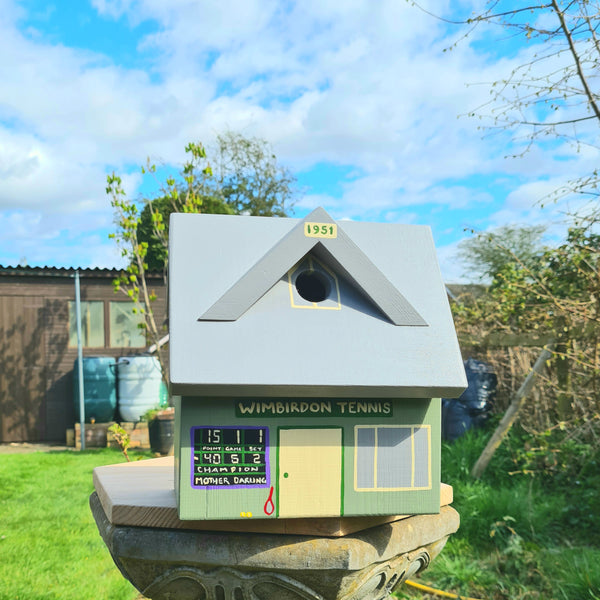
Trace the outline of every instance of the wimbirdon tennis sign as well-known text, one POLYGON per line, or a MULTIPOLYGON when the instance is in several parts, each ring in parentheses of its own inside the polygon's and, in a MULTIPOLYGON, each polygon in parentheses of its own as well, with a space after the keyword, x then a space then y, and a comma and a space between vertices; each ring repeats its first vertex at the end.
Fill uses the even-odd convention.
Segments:
POLYGON ((300 417, 315 416, 352 417, 356 416, 393 417, 393 401, 327 400, 310 400, 302 401, 285 399, 276 401, 264 400, 240 401, 236 402, 236 417, 241 418, 259 418, 269 416, 296 416, 300 417))

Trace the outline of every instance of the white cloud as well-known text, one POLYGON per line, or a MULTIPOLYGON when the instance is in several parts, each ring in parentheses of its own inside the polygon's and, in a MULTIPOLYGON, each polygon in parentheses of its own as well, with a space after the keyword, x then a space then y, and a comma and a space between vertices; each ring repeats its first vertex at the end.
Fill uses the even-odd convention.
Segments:
POLYGON ((32 266, 110 267, 123 264, 114 243, 108 243, 108 232, 113 228, 110 215, 92 211, 67 215, 48 214, 38 210, 20 210, 0 212, 0 238, 4 242, 0 246, 0 265, 11 266, 24 262, 32 266))
MULTIPOLYGON (((341 217, 395 219, 413 219, 421 206, 466 210, 471 206, 490 205, 490 222, 502 224, 516 218, 544 218, 542 213, 526 211, 534 195, 570 173, 579 173, 597 163, 597 150, 574 155, 570 147, 535 149, 521 161, 506 161, 506 135, 483 140, 475 120, 456 117, 490 98, 486 86, 467 87, 465 83, 497 80, 521 58, 495 60, 464 43, 444 54, 446 26, 402 1, 306 0, 297 3, 272 0, 93 0, 92 4, 103 19, 127 19, 132 25, 154 20, 154 32, 138 39, 139 52, 152 52, 152 70, 119 68, 109 56, 44 41, 44 36, 26 36, 14 26, 25 8, 9 1, 0 20, 0 178, 0 207, 9 216, 0 220, 0 231, 9 231, 17 214, 43 239, 64 239, 75 226, 93 236, 94 228, 107 228, 112 217, 104 189, 107 170, 127 172, 150 156, 171 165, 183 161, 185 143, 197 139, 207 144, 226 128, 272 141, 278 157, 293 169, 304 170, 323 162, 356 167, 358 176, 341 184, 341 199, 314 192, 297 203, 301 210, 321 203, 341 217), (492 175, 513 191, 499 211, 495 190, 469 188, 462 180, 478 175, 492 175), (54 219, 68 214, 72 224, 58 225, 54 219)), ((428 3, 440 14, 457 5, 443 0, 428 3)), ((90 256, 109 257, 100 235, 90 256)), ((125 182, 133 196, 140 179, 130 175, 125 182)), ((460 4, 468 15, 470 1, 460 4)), ((59 253, 58 243, 47 250, 59 253)))
POLYGON ((439 265, 443 280, 448 284, 457 283, 469 283, 476 279, 468 276, 465 272, 465 267, 457 258, 457 243, 443 246, 437 246, 436 251, 439 265))

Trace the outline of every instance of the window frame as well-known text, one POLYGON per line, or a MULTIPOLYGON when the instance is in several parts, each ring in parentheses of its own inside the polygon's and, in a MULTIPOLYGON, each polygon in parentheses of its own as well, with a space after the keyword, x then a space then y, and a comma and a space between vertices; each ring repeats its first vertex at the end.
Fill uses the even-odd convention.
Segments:
POLYGON ((362 424, 354 426, 354 488, 356 492, 383 492, 406 491, 423 491, 432 489, 432 458, 431 425, 425 424, 412 424, 402 425, 398 424, 390 425, 378 425, 362 424), (409 438, 411 443, 411 486, 387 487, 377 487, 378 459, 378 430, 383 429, 410 429, 410 434, 409 438), (359 458, 360 450, 358 440, 359 430, 369 430, 374 431, 374 443, 372 448, 373 456, 373 487, 359 487, 359 458), (424 429, 427 433, 427 459, 426 463, 427 471, 426 477, 428 484, 425 486, 415 486, 416 466, 417 462, 415 454, 415 431, 424 429))
MULTIPOLYGON (((143 315, 138 312, 137 315, 132 312, 135 307, 138 311, 141 309, 137 305, 132 302, 128 301, 109 300, 105 302, 107 305, 106 310, 108 314, 108 334, 104 342, 108 341, 106 347, 111 349, 120 348, 127 348, 138 349, 147 347, 148 343, 147 333, 145 329, 138 328, 136 324, 136 328, 145 341, 142 345, 131 345, 127 346, 117 345, 112 345, 113 328, 112 317, 112 309, 113 305, 131 305, 131 315, 132 319, 137 316, 139 318, 140 322, 144 320, 143 315)), ((141 303, 143 307, 145 311, 145 303, 141 303)))
MULTIPOLYGON (((133 302, 125 300, 121 301, 117 300, 99 299, 101 300, 87 299, 81 301, 82 310, 86 304, 101 304, 103 309, 98 311, 102 316, 102 327, 100 328, 102 333, 102 345, 88 345, 82 340, 82 347, 85 349, 94 350, 111 349, 109 350, 126 349, 138 350, 142 348, 146 348, 148 344, 147 334, 144 330, 140 329, 140 334, 144 339, 143 345, 120 346, 122 345, 113 346, 111 337, 113 334, 113 330, 111 320, 111 308, 113 304, 126 305, 131 306, 131 314, 132 318, 136 316, 132 309, 136 307, 133 302)), ((67 308, 67 334, 68 338, 67 347, 70 349, 77 349, 76 330, 73 334, 74 343, 72 344, 72 338, 71 323, 73 322, 76 329, 76 305, 75 300, 68 299, 67 308)), ((141 322, 144 316, 137 314, 141 322)))
MULTIPOLYGON (((76 300, 68 300, 68 307, 67 305, 68 315, 67 327, 68 335, 68 348, 77 348, 77 330, 76 307, 76 300), (71 321, 74 320, 75 331, 71 332, 71 321), (72 335, 74 335, 74 344, 72 344, 72 335)), ((81 300, 81 308, 88 304, 101 304, 103 309, 99 312, 102 316, 102 325, 101 329, 102 337, 102 345, 87 345, 82 341, 82 347, 90 349, 100 349, 106 347, 107 331, 106 313, 105 300, 81 300)), ((82 319, 83 317, 83 309, 82 311, 82 319)))

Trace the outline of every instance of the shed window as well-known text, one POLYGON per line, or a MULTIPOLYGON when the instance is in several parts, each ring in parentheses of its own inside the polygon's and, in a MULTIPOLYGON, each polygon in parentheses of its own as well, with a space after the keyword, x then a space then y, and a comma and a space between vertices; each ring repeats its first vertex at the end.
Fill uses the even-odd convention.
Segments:
MULTIPOLYGON (((81 322, 82 346, 96 348, 100 348, 105 346, 104 322, 104 302, 100 301, 83 301, 81 304, 81 322)), ((73 301, 69 301, 69 347, 77 347, 77 330, 76 303, 73 301)))
POLYGON ((139 312, 133 313, 135 306, 132 302, 110 302, 110 347, 114 348, 129 347, 133 347, 137 348, 146 346, 146 339, 145 330, 138 325, 144 323, 144 318, 139 312))
POLYGON ((391 491, 431 489, 431 434, 429 425, 377 426, 361 426, 355 426, 355 491, 391 491))

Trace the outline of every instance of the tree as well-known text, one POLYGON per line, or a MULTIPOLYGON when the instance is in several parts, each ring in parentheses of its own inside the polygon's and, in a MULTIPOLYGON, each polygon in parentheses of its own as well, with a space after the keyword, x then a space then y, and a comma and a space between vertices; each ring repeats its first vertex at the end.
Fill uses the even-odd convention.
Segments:
POLYGON ((534 268, 535 261, 543 249, 542 238, 545 231, 545 226, 514 226, 508 225, 486 233, 478 233, 473 237, 462 240, 458 246, 458 257, 466 266, 470 275, 484 280, 493 281, 496 276, 503 271, 507 264, 517 261, 530 268, 534 268))
MULTIPOLYGON (((552 417, 562 422, 568 422, 571 429, 576 427, 593 428, 599 425, 598 403, 600 392, 600 237, 588 223, 576 223, 569 229, 566 239, 556 247, 542 247, 527 260, 520 260, 515 254, 501 266, 493 276, 487 293, 476 297, 462 297, 454 307, 455 322, 460 335, 481 340, 492 334, 507 333, 521 346, 536 345, 541 340, 552 341, 554 359, 552 376, 545 378, 544 397, 556 399, 552 417)), ((502 256, 507 248, 495 248, 502 256)))
MULTIPOLYGON (((578 149, 586 144, 598 148, 598 128, 600 124, 600 94, 598 73, 600 69, 600 2, 593 0, 554 0, 523 5, 510 0, 487 0, 485 11, 467 18, 452 20, 433 15, 448 23, 471 26, 468 36, 477 28, 483 26, 497 27, 512 37, 521 37, 528 50, 523 63, 515 68, 502 79, 491 84, 489 101, 469 112, 470 116, 479 117, 486 128, 511 132, 516 148, 514 156, 520 156, 535 144, 554 140, 574 145, 578 149)), ((596 200, 599 195, 600 170, 596 168, 591 172, 566 183, 554 192, 555 198, 571 194, 580 194, 596 200)))
MULTIPOLYGON (((242 214, 256 216, 287 216, 295 195, 295 178, 287 169, 279 164, 267 141, 256 138, 247 138, 237 133, 227 132, 217 137, 216 146, 208 151, 213 160, 205 156, 210 170, 210 176, 195 177, 194 191, 202 201, 201 211, 208 214, 242 214)), ((150 271, 164 270, 167 260, 168 218, 172 212, 184 212, 185 199, 189 189, 176 182, 164 196, 146 202, 141 214, 137 232, 138 240, 148 244, 146 260, 150 271), (155 231, 157 222, 164 224, 164 233, 155 231)))
MULTIPOLYGON (((137 236, 139 241, 148 244, 146 257, 147 271, 152 272, 165 272, 168 255, 168 231, 169 217, 172 212, 180 212, 179 207, 181 202, 178 197, 175 201, 166 195, 147 202, 140 213, 137 228, 137 236), (156 213, 160 213, 160 220, 165 226, 165 235, 158 238, 155 232, 156 213)), ((206 214, 235 214, 231 207, 218 198, 203 196, 202 201, 202 212, 206 214)))
MULTIPOLYGON (((590 202, 586 209, 579 208, 566 240, 556 248, 547 248, 529 261, 517 257, 493 268, 492 284, 487 295, 454 306, 457 328, 482 337, 497 330, 513 332, 522 340, 533 332, 544 331, 553 338, 554 371, 552 383, 547 377, 543 395, 555 398, 556 413, 561 429, 568 423, 569 433, 566 439, 572 439, 576 428, 587 429, 589 439, 597 439, 600 416, 597 409, 600 396, 600 341, 598 324, 600 312, 599 240, 593 229, 600 218, 599 194, 600 169, 594 168, 589 172, 564 182, 548 198, 554 200, 568 196, 587 198, 590 202)), ((579 151, 586 145, 598 149, 598 128, 600 124, 600 2, 596 0, 550 0, 525 4, 507 0, 487 0, 483 11, 466 18, 443 21, 470 27, 464 37, 485 26, 499 28, 506 38, 522 42, 519 54, 523 61, 499 80, 491 84, 489 101, 469 112, 469 116, 480 118, 485 129, 511 134, 514 150, 511 155, 518 158, 535 146, 569 145, 579 151)))
MULTIPOLYGON (((600 320, 600 237, 589 224, 578 223, 570 227, 565 240, 556 247, 543 246, 539 242, 540 227, 503 227, 496 231, 463 241, 461 245, 461 253, 467 263, 473 265, 481 275, 489 277, 490 283, 487 293, 482 296, 476 314, 457 307, 458 317, 485 323, 486 330, 519 333, 535 330, 557 335, 568 330, 586 331, 597 330, 600 320), (521 239, 526 241, 519 245, 521 239)), ((600 367, 600 355, 593 365, 600 367)), ((473 308, 472 300, 465 306, 473 308)))
POLYGON ((217 137, 214 166, 216 185, 215 193, 217 197, 222 197, 227 205, 233 209, 234 213, 255 216, 287 216, 290 203, 294 195, 295 179, 288 170, 277 163, 276 156, 265 141, 255 138, 246 138, 238 133, 228 132, 217 137))
MULTIPOLYGON (((287 170, 279 165, 265 141, 229 133, 218 137, 218 150, 216 154, 217 172, 215 176, 204 146, 200 143, 191 143, 185 148, 188 158, 182 168, 179 178, 169 176, 161 185, 156 199, 144 198, 137 201, 130 200, 123 189, 121 178, 114 173, 108 176, 106 192, 110 196, 115 218, 116 232, 109 235, 115 241, 128 265, 114 282, 115 292, 122 292, 131 299, 133 312, 141 315, 143 320, 140 326, 146 330, 148 341, 155 346, 165 382, 169 381, 168 361, 162 342, 167 331, 156 323, 152 306, 157 297, 148 286, 146 273, 164 268, 168 257, 168 215, 172 212, 198 213, 209 212, 224 214, 285 215, 294 196, 294 178, 287 170)), ((141 172, 146 176, 156 176, 156 166, 148 162, 141 172)))

